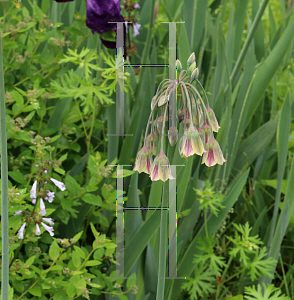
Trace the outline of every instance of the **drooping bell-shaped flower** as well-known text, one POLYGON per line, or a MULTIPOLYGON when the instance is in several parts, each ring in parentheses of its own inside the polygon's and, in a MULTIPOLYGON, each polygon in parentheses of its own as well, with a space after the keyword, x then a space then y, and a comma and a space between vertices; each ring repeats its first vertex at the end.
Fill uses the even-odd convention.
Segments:
POLYGON ((169 128, 168 134, 168 138, 171 146, 174 146, 176 143, 178 139, 178 131, 176 127, 174 126, 173 126, 169 128))
POLYGON ((205 147, 206 152, 203 155, 202 164, 205 163, 208 167, 213 166, 216 164, 224 165, 222 164, 227 161, 224 159, 223 154, 217 141, 213 138, 211 138, 207 143, 205 147))
MULTIPOLYGON (((218 131, 220 127, 216 118, 214 111, 209 107, 207 107, 208 116, 209 116, 212 128, 212 129, 214 132, 218 132, 218 131)), ((207 119, 207 124, 209 125, 208 121, 207 119)))
POLYGON ((205 137, 204 145, 206 145, 206 144, 210 139, 211 138, 213 137, 211 128, 210 127, 207 123, 205 124, 200 128, 204 131, 205 137))
POLYGON ((143 146, 141 150, 138 152, 134 169, 132 170, 136 171, 140 172, 138 173, 144 172, 148 174, 150 174, 151 170, 152 163, 153 163, 151 151, 145 146, 143 146))
POLYGON ((197 129, 193 126, 191 126, 184 134, 182 138, 181 143, 179 143, 179 150, 181 157, 185 157, 186 158, 192 155, 196 154, 201 156, 205 151, 203 143, 199 133, 197 129))
POLYGON ((168 159, 166 155, 162 152, 155 158, 151 168, 151 172, 150 177, 152 181, 154 181, 161 180, 165 182, 166 181, 169 179, 175 179, 172 175, 171 173, 170 164, 168 159))
POLYGON ((154 155, 155 156, 157 151, 158 141, 158 137, 153 134, 154 133, 151 133, 147 136, 146 141, 146 147, 151 151, 152 155, 154 155))

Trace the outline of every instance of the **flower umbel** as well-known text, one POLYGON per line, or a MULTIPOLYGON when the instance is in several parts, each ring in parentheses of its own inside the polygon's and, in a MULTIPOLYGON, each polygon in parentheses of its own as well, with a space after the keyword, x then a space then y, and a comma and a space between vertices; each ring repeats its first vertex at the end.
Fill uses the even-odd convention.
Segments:
POLYGON ((168 159, 166 155, 162 152, 155 158, 155 159, 152 166, 151 171, 150 177, 152 181, 162 180, 164 182, 169 179, 175 179, 172 175, 171 173, 169 160, 168 159))

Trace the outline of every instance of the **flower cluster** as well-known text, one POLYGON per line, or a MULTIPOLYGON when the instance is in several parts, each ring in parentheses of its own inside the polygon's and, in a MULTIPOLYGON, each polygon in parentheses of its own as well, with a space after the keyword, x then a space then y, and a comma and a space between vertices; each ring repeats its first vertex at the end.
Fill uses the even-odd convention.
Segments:
MULTIPOLYGON (((44 201, 45 200, 52 204, 55 196, 55 193, 42 187, 48 183, 46 178, 50 179, 62 192, 66 189, 64 183, 57 180, 48 176, 48 167, 40 167, 37 174, 40 178, 39 181, 35 180, 32 187, 30 191, 30 197, 32 200, 32 204, 35 205, 32 214, 21 210, 16 212, 14 215, 23 215, 27 217, 25 221, 18 232, 18 238, 23 240, 24 236, 24 231, 28 222, 34 222, 36 226, 35 234, 40 236, 41 232, 39 224, 43 226, 46 231, 48 231, 51 236, 54 236, 54 228, 47 225, 44 222, 48 223, 50 225, 54 225, 53 219, 44 217, 46 214, 46 209, 44 201), (34 211, 37 205, 37 199, 39 199, 39 205, 40 209, 37 214, 34 211)), ((50 165, 51 163, 49 160, 44 163, 50 165)), ((39 167, 39 163, 34 166, 39 167)))
POLYGON ((135 166, 133 170, 137 170, 139 173, 144 172, 150 175, 151 180, 160 180, 164 181, 175 178, 171 174, 169 161, 163 151, 163 138, 167 134, 170 145, 173 146, 177 143, 179 134, 175 120, 182 124, 183 133, 178 143, 178 149, 181 157, 186 158, 195 154, 202 157, 202 164, 206 164, 209 167, 218 164, 222 165, 225 161, 219 145, 215 138, 213 133, 218 131, 220 127, 216 118, 214 111, 210 108, 205 91, 198 78, 199 70, 196 66, 195 55, 193 52, 187 62, 187 70, 182 70, 182 66, 179 60, 176 61, 176 67, 179 74, 178 78, 174 80, 168 79, 163 80, 158 87, 156 95, 152 98, 151 105, 151 110, 145 134, 144 145, 137 155, 135 166), (175 118, 172 119, 172 125, 168 121, 168 114, 167 107, 171 108, 169 114, 173 115, 171 100, 175 98, 176 107, 180 107, 175 118), (197 82, 205 95, 206 105, 204 102, 197 88, 192 83, 197 82), (156 155, 160 135, 161 137, 161 145, 160 154, 156 155), (159 110, 160 113, 154 121, 155 110, 159 110), (151 132, 147 137, 148 129, 151 123, 151 132), (153 161, 152 155, 157 157, 153 161))

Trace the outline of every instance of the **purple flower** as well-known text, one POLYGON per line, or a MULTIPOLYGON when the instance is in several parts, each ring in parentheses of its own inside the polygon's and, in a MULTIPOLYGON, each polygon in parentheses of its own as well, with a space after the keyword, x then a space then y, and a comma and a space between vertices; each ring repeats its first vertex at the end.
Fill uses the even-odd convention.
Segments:
POLYGON ((86 25, 91 29, 93 33, 103 33, 110 30, 116 30, 116 23, 107 23, 110 22, 120 22, 125 21, 121 14, 120 0, 88 0, 87 3, 87 10, 86 17, 87 15, 86 25))
POLYGON ((45 205, 44 202, 42 198, 40 198, 40 211, 41 209, 40 214, 44 216, 46 215, 45 205))
POLYGON ((31 199, 35 199, 36 197, 37 182, 38 181, 35 181, 30 192, 30 197, 31 199))
POLYGON ((63 191, 66 190, 64 183, 61 182, 55 179, 51 178, 50 179, 57 187, 63 191))
POLYGON ((21 215, 23 211, 21 210, 18 211, 14 214, 12 215, 21 215))
POLYGON ((51 218, 42 218, 43 220, 44 221, 50 224, 50 225, 54 225, 53 219, 51 218))
POLYGON ((19 231, 18 232, 18 237, 19 239, 23 239, 24 237, 24 235, 23 235, 26 224, 26 221, 21 227, 19 231))
POLYGON ((48 197, 45 197, 45 200, 48 200, 49 203, 52 203, 54 199, 55 193, 53 192, 51 192, 47 190, 47 193, 48 197))
POLYGON ((136 23, 134 23, 133 26, 134 34, 133 35, 134 37, 138 35, 139 35, 139 28, 142 26, 140 24, 136 23))
MULTIPOLYGON (((87 0, 87 7, 86 18, 87 16, 86 23, 87 27, 91 29, 93 34, 95 33, 99 33, 101 34, 107 31, 117 30, 116 23, 107 23, 110 22, 123 22, 124 20, 123 16, 121 15, 121 11, 120 0, 87 0)), ((102 42, 105 47, 110 48, 116 48, 116 42, 114 41, 105 40, 100 37, 102 42)), ((58 2, 68 2, 74 0, 55 0, 58 2)), ((126 41, 126 30, 124 27, 124 38, 126 41)), ((139 27, 136 27, 137 33, 139 27)), ((126 50, 125 53, 126 56, 126 50)))
POLYGON ((41 223, 45 229, 46 230, 48 231, 51 236, 54 236, 54 232, 53 234, 54 228, 53 227, 49 227, 49 226, 42 222, 41 223))
POLYGON ((38 224, 36 224, 36 235, 41 235, 41 231, 38 224))

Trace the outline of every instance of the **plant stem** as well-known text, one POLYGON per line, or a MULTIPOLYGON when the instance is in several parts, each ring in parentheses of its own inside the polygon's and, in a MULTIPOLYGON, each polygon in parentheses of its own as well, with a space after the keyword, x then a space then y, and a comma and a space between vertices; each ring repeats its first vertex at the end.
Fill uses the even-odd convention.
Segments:
MULTIPOLYGON (((162 209, 161 211, 160 234, 159 257, 158 281, 157 287, 157 291, 156 300, 161 300, 165 299, 164 297, 165 281, 167 250, 166 252, 167 238, 167 229, 168 213, 166 210, 162 209)), ((169 184, 169 181, 165 181, 163 185, 162 205, 160 206, 163 208, 168 206, 169 184)), ((172 147, 168 143, 168 158, 170 159, 172 147)))
POLYGON ((233 259, 233 256, 230 256, 229 260, 225 269, 223 273, 221 278, 221 282, 218 282, 217 290, 216 293, 215 300, 217 300, 219 296, 221 289, 222 282, 224 281, 224 278, 233 259))
POLYGON ((205 226, 206 238, 208 239, 209 238, 207 224, 207 211, 205 208, 204 212, 204 216, 205 226))
POLYGON ((2 233, 2 264, 1 287, 1 299, 5 300, 9 298, 9 229, 8 206, 8 168, 7 145, 7 139, 6 118, 5 93, 3 63, 2 38, 0 29, 0 113, 1 117, 0 121, 1 141, 1 211, 2 233))

